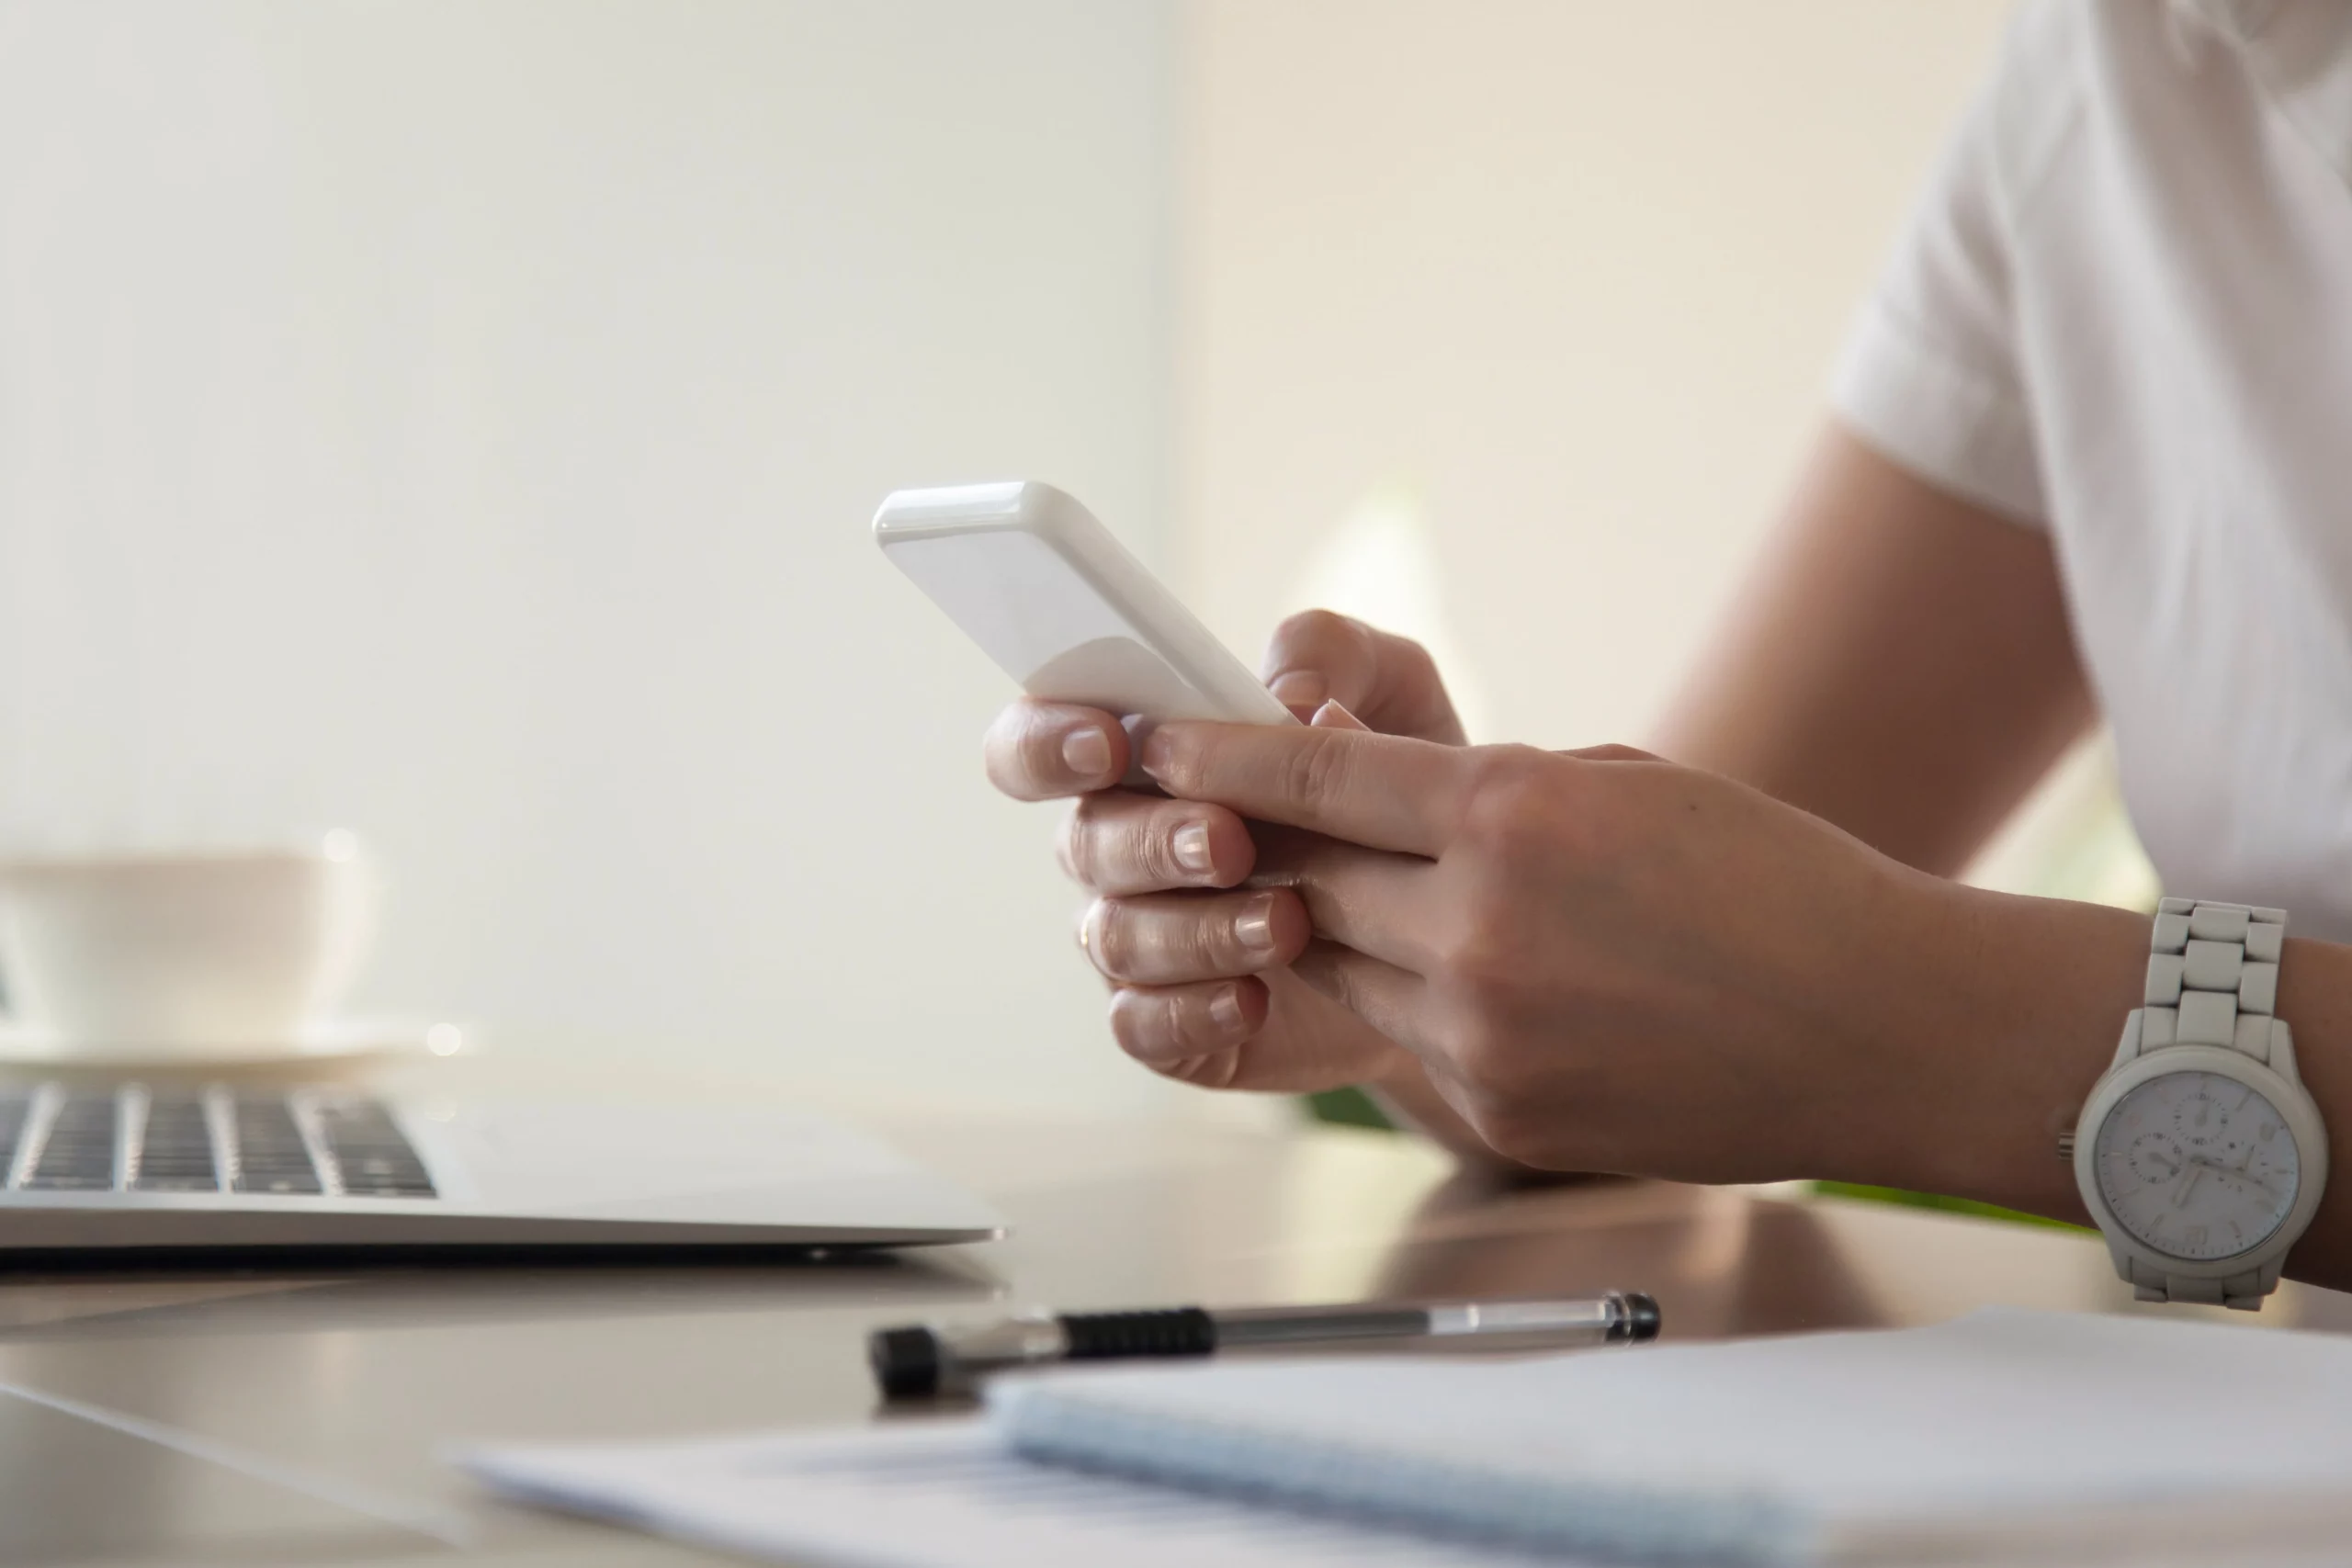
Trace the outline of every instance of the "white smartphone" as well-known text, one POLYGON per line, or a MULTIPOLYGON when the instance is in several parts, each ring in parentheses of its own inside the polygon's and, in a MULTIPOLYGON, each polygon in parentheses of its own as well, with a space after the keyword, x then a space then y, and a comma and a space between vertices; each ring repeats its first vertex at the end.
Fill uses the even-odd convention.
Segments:
POLYGON ((874 520, 874 534, 886 555, 954 619, 1023 690, 1035 697, 1089 705, 1148 723, 1181 718, 1275 725, 1298 722, 1254 673, 1227 649, 1078 500, 1043 482, 1011 482, 895 491, 885 499, 874 520))

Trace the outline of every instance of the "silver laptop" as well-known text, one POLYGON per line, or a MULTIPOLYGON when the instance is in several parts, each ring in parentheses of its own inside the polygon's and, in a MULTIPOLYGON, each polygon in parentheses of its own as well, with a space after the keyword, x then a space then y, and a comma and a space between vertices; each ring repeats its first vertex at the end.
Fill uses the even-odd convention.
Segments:
POLYGON ((865 1136, 820 1119, 784 1111, 515 1101, 445 1108, 341 1088, 124 1083, 56 1082, 0 1088, 0 1265, 37 1255, 214 1249, 889 1247, 987 1239, 1001 1234, 1001 1220, 980 1200, 865 1136))

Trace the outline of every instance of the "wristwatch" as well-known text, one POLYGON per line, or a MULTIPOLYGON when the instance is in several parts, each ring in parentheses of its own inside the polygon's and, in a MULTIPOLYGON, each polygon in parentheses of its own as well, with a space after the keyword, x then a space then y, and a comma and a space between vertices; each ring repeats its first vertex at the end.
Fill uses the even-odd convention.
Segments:
POLYGON ((2274 1014, 2286 917, 2281 909, 2165 897, 2154 920, 2143 1007, 2130 1012, 2113 1064, 2092 1091, 2075 1132, 2061 1137, 2061 1155, 2071 1156, 2083 1199, 2107 1240, 2119 1274, 2141 1300, 2204 1303, 2256 1311, 2277 1285, 2283 1258, 2314 1215, 2327 1181, 2327 1146, 2321 1113, 2298 1076, 2289 1025, 2274 1014))

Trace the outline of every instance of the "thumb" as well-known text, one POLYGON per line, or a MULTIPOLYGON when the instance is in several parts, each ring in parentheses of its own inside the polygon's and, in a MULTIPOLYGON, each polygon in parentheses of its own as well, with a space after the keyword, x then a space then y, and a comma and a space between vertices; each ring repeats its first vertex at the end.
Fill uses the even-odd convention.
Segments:
POLYGON ((1363 728, 1457 745, 1464 741, 1460 724, 1427 650, 1415 642, 1326 610, 1312 610, 1289 617, 1274 632, 1264 660, 1263 674, 1275 696, 1304 720, 1330 699, 1363 716, 1363 728))

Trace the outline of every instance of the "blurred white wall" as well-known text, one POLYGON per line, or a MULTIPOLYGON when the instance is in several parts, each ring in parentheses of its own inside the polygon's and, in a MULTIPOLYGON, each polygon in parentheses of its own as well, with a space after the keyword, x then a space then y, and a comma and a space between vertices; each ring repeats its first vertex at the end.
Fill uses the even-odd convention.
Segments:
POLYGON ((1004 684, 872 549, 865 521, 891 486, 1036 473, 1077 489, 1148 548, 1157 547, 1163 467, 1170 25, 1160 0, 18 0, 0 4, 0 837, 8 845, 223 842, 345 823, 370 839, 394 879, 385 936, 362 1005, 486 1021, 497 1034, 607 1041, 743 1064, 785 1057, 910 1093, 1126 1104, 1155 1089, 1102 1043, 1101 993, 1066 946, 1072 900, 1050 863, 1047 816, 993 800, 977 772, 977 739, 1004 684))
POLYGON ((1329 590, 1442 626, 1477 688, 1482 730, 1558 744, 1637 735, 1760 528, 1817 409, 1822 368, 1919 172, 1991 46, 1997 0, 0 0, 0 845, 217 841, 344 823, 369 836, 396 881, 365 1004, 741 1066, 784 1059, 882 1091, 1126 1107, 1165 1101, 1103 1039, 1100 992, 1066 944, 1074 901, 1049 865, 1050 815, 994 801, 978 776, 975 741, 1003 685, 870 548, 864 524, 880 492, 899 484, 1033 473, 1072 488, 1179 574, 1229 641, 1252 654, 1276 615, 1329 590))
POLYGON ((1278 616, 1337 588, 1374 613, 1407 614, 1435 633, 1473 699, 1473 736, 1557 746, 1639 739, 1770 519, 1820 409, 1828 360, 1930 157, 1986 64, 2007 0, 1203 0, 1188 8, 1182 248, 1179 536, 1188 587, 1227 639, 1253 654, 1278 616), (1367 545, 1402 582, 1367 581, 1367 545))

